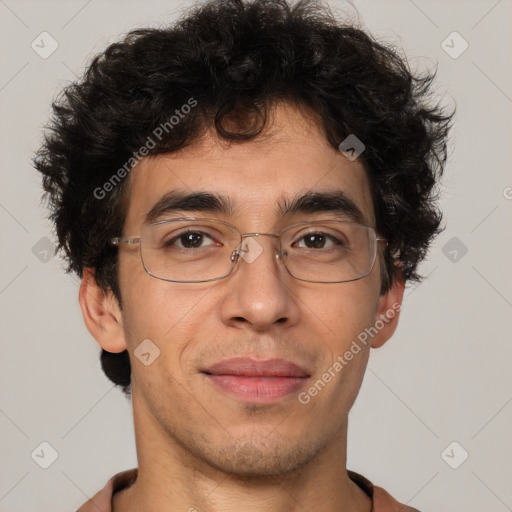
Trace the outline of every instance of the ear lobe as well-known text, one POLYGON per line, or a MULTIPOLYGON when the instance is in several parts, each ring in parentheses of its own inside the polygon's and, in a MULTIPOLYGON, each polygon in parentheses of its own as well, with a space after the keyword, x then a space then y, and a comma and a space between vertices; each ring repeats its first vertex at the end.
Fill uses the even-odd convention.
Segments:
POLYGON ((405 284, 401 277, 396 277, 390 289, 383 295, 379 299, 377 310, 375 316, 374 327, 378 332, 373 338, 371 344, 371 348, 380 348, 387 340, 391 338, 397 328, 399 316, 401 310, 405 284))
POLYGON ((85 268, 79 292, 79 301, 86 327, 102 348, 108 352, 117 353, 127 350, 122 321, 122 317, 118 303, 111 291, 106 294, 96 282, 93 268, 85 268))

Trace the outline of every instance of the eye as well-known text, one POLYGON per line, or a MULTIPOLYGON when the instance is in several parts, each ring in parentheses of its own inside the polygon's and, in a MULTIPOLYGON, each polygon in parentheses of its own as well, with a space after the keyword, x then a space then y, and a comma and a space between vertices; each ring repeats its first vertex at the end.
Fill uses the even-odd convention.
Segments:
POLYGON ((208 234, 198 231, 187 231, 164 241, 163 244, 164 247, 170 247, 174 246, 183 249, 195 249, 216 244, 213 240, 208 234), (212 242, 203 244, 203 242, 209 241, 208 240, 212 242))
POLYGON ((340 241, 333 237, 324 233, 320 232, 318 233, 309 233, 301 238, 299 243, 299 247, 311 249, 323 249, 331 247, 335 245, 343 245, 340 241), (304 242, 304 245, 300 245, 300 242, 304 242))

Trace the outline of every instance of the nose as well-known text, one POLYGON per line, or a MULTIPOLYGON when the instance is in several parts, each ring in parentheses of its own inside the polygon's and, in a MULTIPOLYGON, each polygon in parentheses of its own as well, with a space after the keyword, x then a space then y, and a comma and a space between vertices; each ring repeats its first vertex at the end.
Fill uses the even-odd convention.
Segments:
POLYGON ((249 326, 255 331, 265 331, 276 325, 289 326, 295 325, 299 319, 299 307, 295 297, 291 291, 293 278, 289 274, 280 259, 279 244, 274 234, 245 234, 238 261, 232 273, 226 280, 227 292, 221 308, 221 312, 224 323, 238 327, 249 326))

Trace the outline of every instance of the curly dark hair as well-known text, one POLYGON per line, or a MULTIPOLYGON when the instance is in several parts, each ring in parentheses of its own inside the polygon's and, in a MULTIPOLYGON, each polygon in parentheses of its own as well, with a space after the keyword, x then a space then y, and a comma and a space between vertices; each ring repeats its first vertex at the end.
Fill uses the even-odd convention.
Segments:
MULTIPOLYGON (((43 175, 43 186, 58 240, 58 250, 64 251, 68 270, 82 278, 85 266, 94 269, 96 281, 106 293, 110 289, 122 307, 117 275, 117 248, 110 245, 108 240, 122 232, 126 211, 129 179, 121 180, 106 193, 104 185, 145 145, 157 126, 166 124, 179 107, 194 100, 196 106, 171 129, 167 129, 146 154, 154 155, 176 151, 191 145, 208 129, 232 143, 249 141, 259 136, 267 124, 268 110, 284 100, 314 110, 329 143, 336 149, 348 135, 355 134, 367 146, 361 158, 371 183, 377 230, 390 242, 384 256, 386 270, 381 292, 387 291, 394 279, 421 280, 416 268, 426 254, 430 242, 440 232, 441 214, 437 206, 438 182, 447 159, 447 137, 453 114, 431 101, 435 71, 414 74, 398 49, 377 42, 373 37, 357 27, 339 22, 328 7, 313 0, 301 0, 293 6, 285 0, 214 0, 188 11, 174 26, 134 30, 91 60, 82 79, 67 86, 53 104, 53 114, 43 143, 33 159, 35 168, 43 175)), ((102 368, 109 379, 131 394, 131 369, 128 351, 117 354, 101 351, 102 368)))

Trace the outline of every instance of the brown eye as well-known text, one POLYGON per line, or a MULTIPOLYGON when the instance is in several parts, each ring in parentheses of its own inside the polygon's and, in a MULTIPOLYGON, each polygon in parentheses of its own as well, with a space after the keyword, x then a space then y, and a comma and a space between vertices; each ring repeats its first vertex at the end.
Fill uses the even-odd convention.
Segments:
POLYGON ((195 249, 214 244, 212 243, 207 243, 203 245, 204 242, 208 240, 212 240, 210 236, 201 232, 190 231, 177 235, 170 239, 163 242, 164 247, 175 247, 183 249, 195 249))
POLYGON ((312 249, 324 249, 332 247, 336 245, 343 245, 340 241, 333 237, 324 233, 309 233, 301 238, 298 246, 303 248, 312 249), (300 245, 302 241, 303 245, 300 245))
POLYGON ((310 234, 312 235, 308 235, 303 238, 305 245, 309 248, 323 248, 323 247, 326 242, 326 237, 322 235, 314 234, 310 234))

